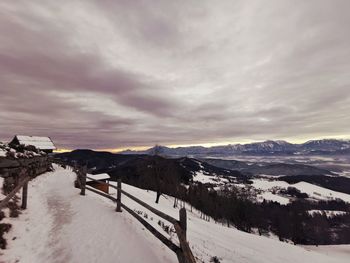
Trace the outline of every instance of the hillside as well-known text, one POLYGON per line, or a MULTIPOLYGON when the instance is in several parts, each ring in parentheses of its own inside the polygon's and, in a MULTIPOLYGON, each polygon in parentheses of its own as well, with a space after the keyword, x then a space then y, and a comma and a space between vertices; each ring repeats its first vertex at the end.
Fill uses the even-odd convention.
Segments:
POLYGON ((160 167, 162 174, 166 173, 166 177, 188 184, 189 181, 193 179, 198 171, 202 171, 206 174, 215 174, 221 177, 229 177, 241 181, 246 180, 246 176, 238 171, 230 170, 219 167, 191 158, 184 157, 178 158, 165 158, 157 156, 147 155, 129 155, 115 154, 104 152, 99 152, 88 150, 76 150, 71 152, 62 154, 57 154, 56 157, 73 164, 76 162, 81 165, 85 165, 86 164, 91 173, 109 173, 113 180, 120 176, 124 180, 136 183, 147 180, 147 176, 153 176, 151 169, 156 164, 160 167))
MULTIPOLYGON (((79 196, 79 190, 72 187, 76 175, 69 171, 55 166, 56 171, 39 177, 30 183, 29 209, 21 215, 19 219, 11 220, 13 224, 13 230, 7 235, 9 242, 9 249, 2 251, 1 258, 7 262, 86 262, 176 262, 176 257, 125 211, 118 213, 114 211, 115 205, 110 201, 90 192, 85 196, 79 196)), ((316 263, 340 263, 347 262, 347 258, 343 254, 339 257, 334 248, 327 246, 319 246, 320 251, 316 252, 269 238, 239 231, 234 228, 229 228, 213 221, 208 222, 200 218, 200 214, 195 210, 191 211, 190 207, 187 203, 188 219, 188 237, 190 245, 199 262, 209 262, 214 255, 223 263, 278 263, 282 262, 291 263, 305 262, 316 263), (332 257, 322 253, 333 248, 332 257)), ((169 196, 162 196, 159 204, 154 203, 155 193, 123 184, 125 190, 141 199, 145 202, 174 217, 178 217, 178 208, 173 208, 173 198, 169 196)), ((130 207, 143 214, 148 213, 147 220, 159 228, 157 216, 145 210, 134 202, 123 196, 122 201, 130 207)), ((344 247, 349 252, 349 246, 344 247)), ((112 189, 112 195, 116 194, 112 189)))
POLYGON ((83 165, 87 164, 88 167, 97 171, 101 169, 113 168, 114 166, 122 163, 128 160, 136 158, 135 156, 131 156, 119 154, 115 154, 108 152, 104 152, 96 151, 85 149, 81 149, 79 150, 75 150, 71 152, 56 154, 55 156, 59 158, 68 162, 76 162, 79 164, 83 165))
MULTIPOLYGON (((212 220, 209 222, 200 218, 201 213, 195 210, 191 211, 190 206, 186 204, 189 219, 188 228, 188 235, 190 244, 195 255, 205 262, 209 262, 210 258, 214 256, 218 257, 222 263, 271 263, 284 262, 288 263, 311 262, 345 262, 346 258, 334 256, 330 257, 312 253, 299 246, 295 246, 288 243, 281 242, 275 239, 243 232, 231 227, 230 228, 212 220), (265 253, 269 251, 272 253, 265 253)), ((136 187, 125 185, 124 189, 145 201, 149 204, 154 206, 154 192, 142 190, 136 187)), ((173 197, 165 196, 161 201, 157 208, 175 217, 177 216, 178 211, 172 207, 173 201, 173 197)), ((350 256, 350 245, 346 246, 347 252, 350 256)), ((134 203, 135 208, 142 211, 142 208, 134 203)), ((325 249, 333 246, 318 246, 325 249)))

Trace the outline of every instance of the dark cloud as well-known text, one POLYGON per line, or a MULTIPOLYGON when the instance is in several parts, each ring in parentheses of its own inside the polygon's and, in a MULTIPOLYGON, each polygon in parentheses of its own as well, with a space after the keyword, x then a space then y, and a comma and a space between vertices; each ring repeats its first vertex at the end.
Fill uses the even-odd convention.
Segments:
POLYGON ((349 0, 296 2, 278 0, 267 3, 252 1, 221 1, 214 4, 210 1, 133 1, 92 0, 88 1, 38 1, 1 1, 0 9, 0 139, 7 140, 14 134, 51 135, 61 148, 108 148, 160 144, 191 144, 263 139, 298 139, 328 136, 349 136, 350 91, 349 86, 350 37, 347 33, 349 0))

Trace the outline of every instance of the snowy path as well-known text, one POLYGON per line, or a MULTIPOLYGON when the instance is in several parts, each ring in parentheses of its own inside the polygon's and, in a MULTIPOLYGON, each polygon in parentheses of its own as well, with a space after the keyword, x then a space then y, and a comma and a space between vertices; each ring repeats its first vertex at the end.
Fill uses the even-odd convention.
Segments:
POLYGON ((28 206, 28 210, 21 215, 19 219, 12 221, 14 227, 8 236, 9 248, 0 258, 6 262, 34 262, 38 263, 45 262, 55 263, 72 262, 82 262, 86 263, 93 262, 177 262, 176 256, 156 239, 126 212, 116 213, 112 202, 102 202, 91 193, 83 197, 79 195, 79 190, 73 187, 74 174, 59 168, 53 173, 49 173, 39 177, 30 183, 28 206), (11 241, 14 236, 15 240, 11 241))

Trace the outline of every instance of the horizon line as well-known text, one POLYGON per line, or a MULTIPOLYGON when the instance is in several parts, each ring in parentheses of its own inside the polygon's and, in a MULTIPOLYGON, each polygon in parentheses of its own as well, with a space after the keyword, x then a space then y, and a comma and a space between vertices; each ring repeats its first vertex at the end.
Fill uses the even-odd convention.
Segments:
POLYGON ((166 147, 171 148, 188 147, 192 147, 201 146, 207 148, 218 146, 235 145, 239 144, 244 145, 254 143, 264 142, 271 141, 284 141, 293 144, 302 144, 310 141, 321 140, 350 140, 350 136, 334 136, 330 137, 326 136, 327 137, 321 137, 313 139, 288 140, 282 139, 278 139, 256 140, 252 140, 248 141, 248 140, 236 142, 231 142, 209 143, 187 144, 158 144, 143 146, 128 147, 110 148, 80 148, 72 149, 62 148, 58 148, 53 152, 60 153, 69 152, 80 149, 86 149, 95 151, 106 152, 119 153, 125 151, 144 151, 152 148, 157 145, 166 147))

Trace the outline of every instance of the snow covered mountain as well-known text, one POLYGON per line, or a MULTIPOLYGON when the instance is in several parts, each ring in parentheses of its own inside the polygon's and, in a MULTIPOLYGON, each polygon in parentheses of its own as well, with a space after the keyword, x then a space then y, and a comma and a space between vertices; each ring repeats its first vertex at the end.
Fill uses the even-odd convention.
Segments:
POLYGON ((128 150, 121 153, 123 154, 144 154, 153 155, 156 153, 161 155, 170 156, 227 156, 240 154, 245 155, 276 155, 299 154, 348 154, 350 150, 350 141, 330 139, 325 139, 323 140, 314 140, 301 144, 294 144, 281 140, 274 141, 272 140, 247 144, 239 144, 208 147, 195 146, 171 148, 164 146, 156 146, 145 151, 134 151, 128 150))
POLYGON ((334 152, 340 152, 343 150, 350 149, 350 141, 337 140, 333 139, 326 139, 322 140, 312 140, 307 142, 303 144, 301 148, 306 151, 315 151, 334 152))

